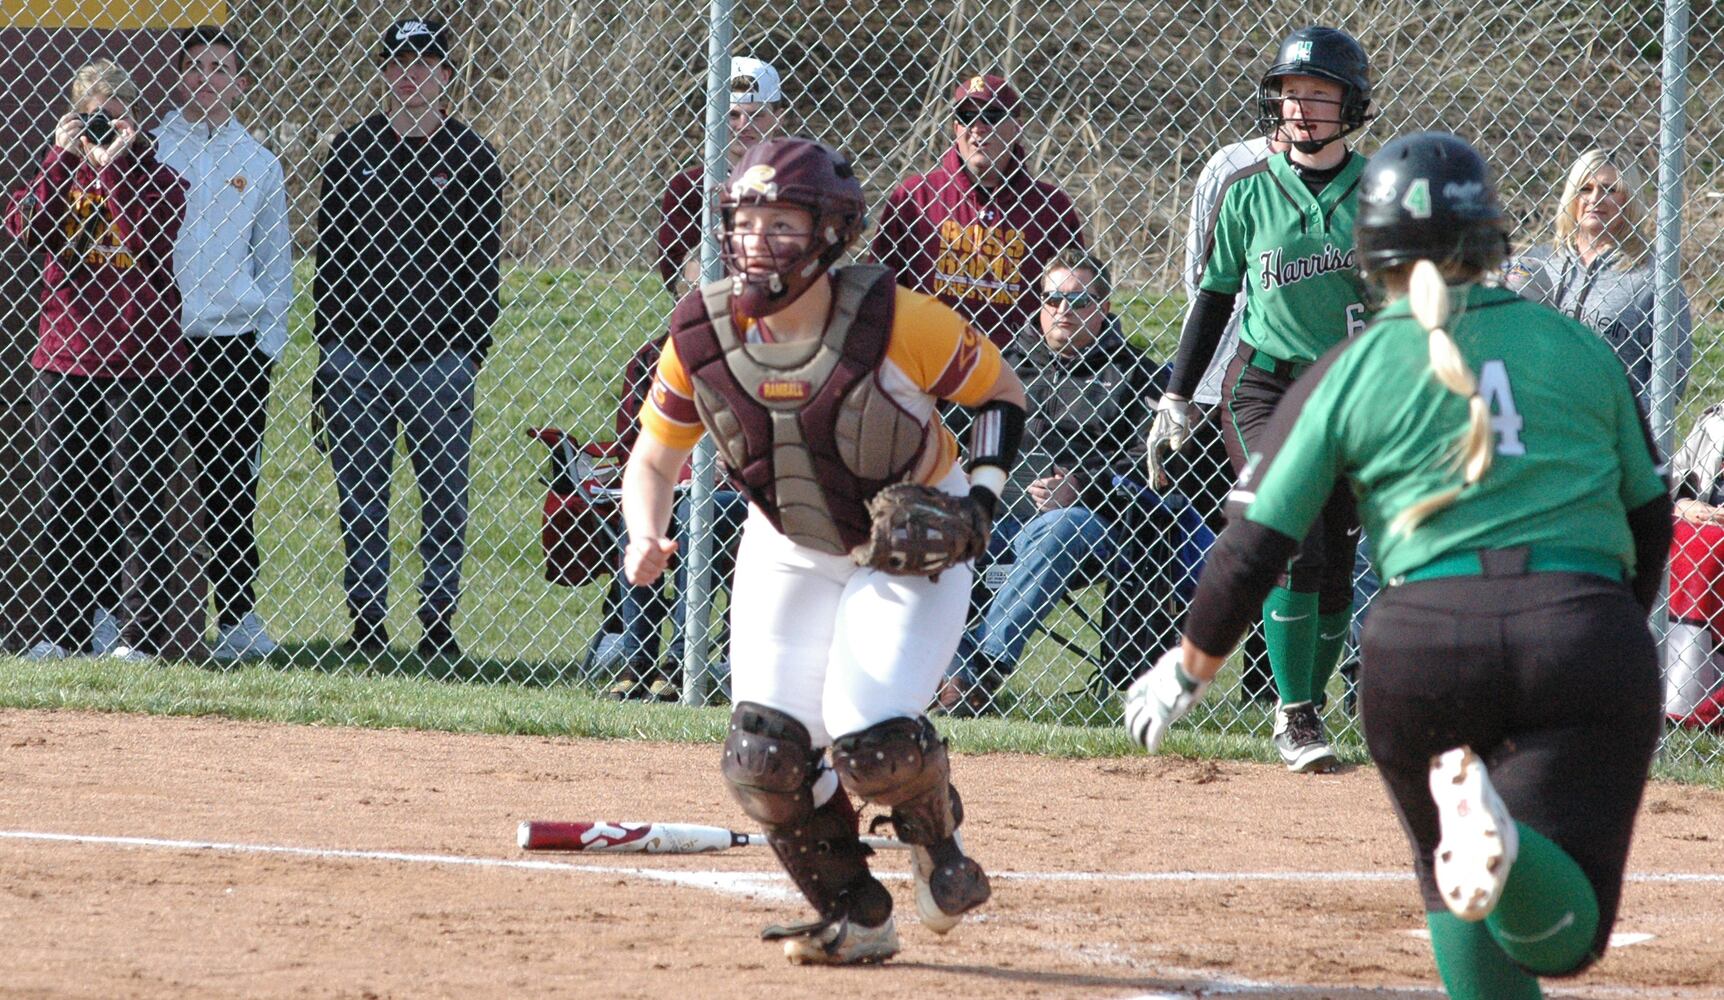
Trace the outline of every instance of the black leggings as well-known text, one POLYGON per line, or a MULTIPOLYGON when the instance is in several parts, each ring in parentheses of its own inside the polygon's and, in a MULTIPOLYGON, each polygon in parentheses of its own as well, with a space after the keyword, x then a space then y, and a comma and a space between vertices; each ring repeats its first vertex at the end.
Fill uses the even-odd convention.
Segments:
POLYGON ((1360 695, 1366 740, 1413 849, 1415 868, 1427 911, 1446 910, 1432 877, 1431 856, 1439 838, 1438 818, 1428 787, 1429 758, 1457 746, 1470 745, 1486 762, 1493 783, 1513 816, 1557 843, 1578 862, 1597 894, 1600 921, 1591 956, 1602 955, 1615 919, 1633 825, 1661 730, 1661 693, 1656 650, 1642 610, 1625 586, 1585 574, 1537 573, 1520 575, 1445 578, 1385 588, 1378 594, 1365 629, 1360 695))
MULTIPOLYGON (((1359 528, 1353 495, 1347 483, 1337 483, 1278 584, 1292 591, 1318 593, 1320 615, 1348 612, 1353 603, 1353 575, 1359 528)), ((1221 412, 1223 437, 1236 475, 1242 474, 1250 455, 1267 429, 1275 409, 1293 383, 1247 364, 1242 355, 1235 357, 1226 374, 1221 412)))

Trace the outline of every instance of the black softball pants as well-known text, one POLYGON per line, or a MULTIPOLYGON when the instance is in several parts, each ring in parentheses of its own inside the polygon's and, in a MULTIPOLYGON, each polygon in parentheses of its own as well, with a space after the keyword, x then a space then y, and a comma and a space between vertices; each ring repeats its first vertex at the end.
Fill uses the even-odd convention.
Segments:
POLYGON ((1366 740, 1414 853, 1414 865, 1427 912, 1446 910, 1432 876, 1432 853, 1439 841, 1439 819, 1427 785, 1430 757, 1460 745, 1471 746, 1485 761, 1493 783, 1513 816, 1557 843, 1578 863, 1595 889, 1600 919, 1592 957, 1602 956, 1616 914, 1633 826, 1661 728, 1661 691, 1657 654, 1644 613, 1625 585, 1583 573, 1516 573, 1512 569, 1494 576, 1449 577, 1388 587, 1378 594, 1365 629, 1360 697, 1366 740))

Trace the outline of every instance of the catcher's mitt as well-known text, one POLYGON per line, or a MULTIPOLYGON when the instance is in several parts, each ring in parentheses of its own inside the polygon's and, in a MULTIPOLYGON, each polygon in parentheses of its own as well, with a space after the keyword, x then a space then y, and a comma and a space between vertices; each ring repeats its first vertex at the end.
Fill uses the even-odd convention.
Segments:
POLYGON ((866 505, 871 518, 870 539, 852 550, 852 561, 893 575, 938 577, 942 571, 985 553, 991 529, 991 517, 974 498, 955 496, 921 484, 896 483, 878 492, 866 505))

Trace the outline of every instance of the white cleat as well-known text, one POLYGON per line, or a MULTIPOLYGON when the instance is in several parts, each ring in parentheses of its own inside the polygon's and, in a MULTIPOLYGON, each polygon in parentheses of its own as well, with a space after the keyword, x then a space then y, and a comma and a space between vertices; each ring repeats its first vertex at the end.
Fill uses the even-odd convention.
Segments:
POLYGON ((1490 781, 1484 762, 1468 747, 1460 747, 1431 758, 1429 779, 1431 791, 1438 812, 1441 837, 1433 857, 1435 880, 1449 910, 1461 920, 1474 922, 1485 919, 1496 907, 1518 852, 1518 829, 1490 781))
POLYGON ((889 917, 881 926, 870 928, 844 920, 835 921, 814 934, 785 938, 783 944, 785 956, 794 965, 844 965, 881 963, 898 954, 900 944, 893 920, 889 917))
POLYGON ((917 913, 923 925, 936 934, 946 935, 963 921, 963 914, 951 915, 940 909, 934 898, 930 883, 937 867, 928 847, 912 845, 910 849, 912 874, 914 883, 917 913))

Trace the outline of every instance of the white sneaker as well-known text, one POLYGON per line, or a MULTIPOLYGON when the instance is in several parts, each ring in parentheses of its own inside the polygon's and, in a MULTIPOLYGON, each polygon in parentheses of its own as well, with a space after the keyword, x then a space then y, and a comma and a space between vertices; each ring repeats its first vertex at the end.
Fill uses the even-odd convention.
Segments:
POLYGON ((140 649, 123 645, 117 645, 105 655, 110 659, 121 662, 136 664, 146 664, 155 662, 156 657, 140 649))
POLYGON ((118 618, 106 607, 96 609, 92 617, 92 629, 90 643, 90 653, 99 656, 106 655, 120 644, 121 627, 118 618))
POLYGON ((66 659, 71 655, 62 647, 55 642, 43 640, 21 654, 21 659, 28 661, 48 661, 66 659))
POLYGON ((1431 758, 1429 779, 1432 796, 1438 810, 1441 838, 1433 856, 1435 881, 1450 911, 1461 920, 1476 922, 1488 916, 1496 906, 1518 853, 1518 829, 1490 781, 1484 763, 1470 748, 1460 747, 1431 758))
POLYGON ((1321 717, 1311 701, 1280 704, 1276 712, 1272 742, 1282 758, 1289 771, 1296 773, 1325 773, 1335 770, 1339 765, 1338 759, 1326 738, 1321 717))
POLYGON ((254 613, 247 613, 239 623, 219 630, 217 642, 211 652, 212 658, 226 661, 264 658, 276 652, 279 646, 267 633, 259 616, 254 613))
POLYGON ((948 933, 962 922, 963 915, 950 915, 941 910, 933 896, 930 884, 936 866, 929 849, 925 847, 912 845, 910 849, 912 875, 914 880, 916 909, 922 924, 934 933, 942 935, 948 933))
POLYGON ((900 945, 893 920, 889 917, 880 927, 865 927, 846 920, 835 921, 816 934, 786 938, 783 943, 784 953, 792 964, 850 965, 882 962, 899 953, 900 945))

